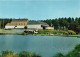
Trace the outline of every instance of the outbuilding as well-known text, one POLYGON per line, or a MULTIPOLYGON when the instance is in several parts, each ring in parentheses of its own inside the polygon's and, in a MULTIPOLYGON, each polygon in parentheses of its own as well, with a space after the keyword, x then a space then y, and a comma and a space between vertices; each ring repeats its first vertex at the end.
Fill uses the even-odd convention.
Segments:
POLYGON ((41 29, 45 30, 46 29, 54 29, 54 28, 49 26, 47 23, 39 21, 29 21, 27 25, 28 30, 29 29, 33 29, 37 30, 41 29))

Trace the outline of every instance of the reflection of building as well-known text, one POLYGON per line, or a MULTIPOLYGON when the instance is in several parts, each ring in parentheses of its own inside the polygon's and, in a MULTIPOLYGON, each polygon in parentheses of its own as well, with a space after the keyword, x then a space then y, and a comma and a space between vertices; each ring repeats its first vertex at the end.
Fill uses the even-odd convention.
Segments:
POLYGON ((28 19, 12 19, 11 23, 8 23, 5 27, 5 29, 15 29, 19 28, 20 29, 25 27, 26 26, 27 26, 27 30, 29 30, 32 29, 30 30, 34 29, 32 30, 36 29, 34 30, 43 29, 54 29, 54 28, 49 26, 47 23, 39 21, 28 21, 28 19))
POLYGON ((27 25, 27 28, 30 29, 54 29, 54 28, 49 26, 47 23, 39 21, 29 21, 27 25))
POLYGON ((19 28, 23 28, 27 25, 28 19, 12 19, 11 23, 8 23, 5 27, 5 29, 10 29, 19 28))

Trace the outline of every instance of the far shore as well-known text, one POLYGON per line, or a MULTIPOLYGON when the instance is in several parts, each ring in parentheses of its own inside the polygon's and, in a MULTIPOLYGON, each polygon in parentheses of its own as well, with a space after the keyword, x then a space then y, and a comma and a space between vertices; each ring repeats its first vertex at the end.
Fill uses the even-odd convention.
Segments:
POLYGON ((17 30, 13 29, 15 30, 10 30, 0 29, 0 35, 33 35, 46 36, 57 36, 70 37, 76 37, 80 38, 80 34, 75 34, 71 35, 69 34, 65 34, 65 32, 68 33, 66 31, 62 31, 54 30, 45 30, 45 32, 41 31, 41 32, 37 34, 29 33, 25 33, 24 30, 26 29, 22 30, 17 29, 19 30, 17 30), (48 32, 48 33, 47 34, 47 32, 48 32), (54 33, 53 34, 53 32, 54 32, 54 33))
POLYGON ((45 36, 58 36, 69 37, 76 37, 80 38, 80 35, 62 35, 58 34, 60 35, 56 34, 29 34, 23 33, 25 34, 21 33, 0 33, 0 35, 34 35, 45 36))

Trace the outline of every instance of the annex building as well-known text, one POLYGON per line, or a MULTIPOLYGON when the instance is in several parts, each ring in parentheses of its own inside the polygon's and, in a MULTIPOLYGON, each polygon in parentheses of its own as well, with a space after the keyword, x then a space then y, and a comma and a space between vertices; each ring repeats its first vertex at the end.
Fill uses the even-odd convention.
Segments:
POLYGON ((27 28, 30 29, 54 29, 54 28, 49 26, 47 23, 39 21, 29 21, 27 25, 27 28))

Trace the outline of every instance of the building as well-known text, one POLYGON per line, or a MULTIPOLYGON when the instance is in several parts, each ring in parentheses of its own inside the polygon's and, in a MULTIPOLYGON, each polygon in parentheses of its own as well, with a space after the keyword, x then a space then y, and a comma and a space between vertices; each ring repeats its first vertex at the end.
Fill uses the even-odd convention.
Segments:
POLYGON ((44 29, 52 29, 53 31, 54 27, 47 27, 44 29))
POLYGON ((39 21, 29 21, 27 25, 27 28, 30 29, 36 29, 34 30, 43 29, 54 29, 54 28, 49 26, 47 23, 39 21))
POLYGON ((12 19, 11 23, 6 24, 5 29, 25 29, 23 28, 27 27, 27 30, 33 30, 46 29, 54 29, 54 28, 49 26, 47 23, 39 21, 28 21, 28 19, 12 19))
POLYGON ((5 29, 14 29, 17 28, 15 29, 19 28, 23 28, 27 25, 28 21, 28 19, 12 19, 11 23, 6 24, 5 29))

